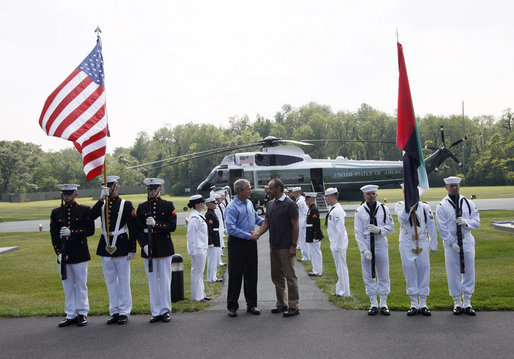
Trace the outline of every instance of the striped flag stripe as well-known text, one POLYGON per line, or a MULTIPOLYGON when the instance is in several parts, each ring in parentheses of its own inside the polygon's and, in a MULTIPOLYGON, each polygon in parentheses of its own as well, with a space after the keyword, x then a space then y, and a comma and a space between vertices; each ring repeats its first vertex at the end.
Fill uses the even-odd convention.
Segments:
POLYGON ((97 40, 97 44, 93 50, 84 60, 50 95, 45 102, 39 121, 40 126, 48 135, 70 140, 82 155, 84 170, 88 181, 101 174, 105 159, 108 131, 106 112, 106 98, 103 77, 103 60, 101 52, 101 44, 97 40))

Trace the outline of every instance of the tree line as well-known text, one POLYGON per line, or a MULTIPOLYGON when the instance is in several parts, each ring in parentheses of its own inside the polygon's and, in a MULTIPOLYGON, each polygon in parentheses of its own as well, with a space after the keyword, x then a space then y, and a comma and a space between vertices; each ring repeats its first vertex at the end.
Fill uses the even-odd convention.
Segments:
MULTIPOLYGON (((134 144, 130 147, 119 147, 106 157, 108 174, 121 176, 120 185, 140 185, 145 177, 160 177, 166 179, 166 192, 176 195, 184 195, 187 187, 194 193, 197 186, 222 159, 225 154, 218 154, 144 172, 143 168, 127 169, 131 166, 172 157, 234 145, 254 143, 269 135, 294 140, 320 140, 304 150, 313 158, 334 158, 341 156, 357 160, 401 160, 401 150, 394 144, 396 137, 396 117, 377 110, 364 103, 354 112, 344 111, 334 112, 329 106, 310 103, 298 108, 285 105, 270 119, 257 115, 256 121, 251 121, 247 115, 231 117, 228 126, 215 126, 211 124, 188 124, 173 126, 167 125, 151 133, 144 131, 138 133, 134 144)), ((514 185, 514 135, 512 130, 514 113, 507 107, 500 119, 485 115, 471 118, 458 115, 446 116, 429 115, 416 118, 422 146, 442 147, 439 126, 444 125, 447 147, 453 142, 463 137, 463 128, 468 141, 450 149, 465 166, 460 167, 450 159, 443 164, 439 172, 432 172, 429 176, 430 185, 440 185, 443 177, 458 174, 463 175, 465 185, 514 185)), ((0 141, 0 193, 19 193, 58 190, 57 183, 78 183, 84 188, 93 188, 99 186, 97 181, 86 182, 80 155, 74 148, 53 152, 42 151, 40 145, 19 141, 0 141)), ((433 150, 423 149, 424 157, 429 156, 433 150)))

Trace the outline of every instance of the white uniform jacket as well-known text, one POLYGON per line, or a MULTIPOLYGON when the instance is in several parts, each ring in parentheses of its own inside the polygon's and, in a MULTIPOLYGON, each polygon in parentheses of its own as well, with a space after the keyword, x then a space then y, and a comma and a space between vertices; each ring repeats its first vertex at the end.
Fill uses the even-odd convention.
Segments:
MULTIPOLYGON (((438 205, 436 210, 437 224, 441 238, 446 245, 451 246, 452 243, 457 242, 457 237, 456 212, 455 205, 449 196, 446 196, 438 205)), ((480 217, 475 205, 472 201, 467 199, 463 196, 459 195, 459 205, 462 210, 462 214, 461 217, 466 221, 466 226, 461 226, 461 229, 464 245, 474 245, 475 242, 470 230, 480 228, 480 217)))
MULTIPOLYGON (((437 232, 433 214, 428 204, 419 201, 416 210, 416 215, 418 224, 418 228, 417 232, 419 241, 429 241, 431 250, 436 252, 438 244, 437 237, 437 232)), ((415 231, 413 225, 413 216, 412 209, 410 213, 406 213, 404 209, 405 208, 404 201, 396 202, 395 211, 398 217, 398 220, 401 226, 399 240, 401 242, 409 242, 416 239, 415 236, 415 231)))
POLYGON ((223 237, 225 234, 225 229, 224 216, 225 208, 222 203, 220 204, 218 204, 218 205, 214 211, 218 219, 219 223, 219 233, 220 237, 223 237), (223 210, 223 215, 222 213, 223 210))
MULTIPOLYGON (((368 226, 370 223, 370 215, 368 214, 369 208, 366 202, 356 209, 354 223, 355 237, 361 253, 366 250, 370 250, 370 233, 368 230, 368 226)), ((375 245, 387 245, 387 240, 386 236, 394 231, 394 223, 389 210, 386 206, 377 201, 375 215, 376 221, 376 225, 381 228, 381 233, 375 236, 375 245)))
POLYGON ((337 250, 346 250, 348 246, 348 239, 347 232, 345 226, 345 218, 346 214, 344 210, 340 204, 336 202, 336 204, 330 207, 326 222, 327 226, 327 231, 330 243, 330 248, 332 251, 337 250))
POLYGON ((307 205, 306 206, 305 197, 301 196, 296 200, 297 208, 298 206, 299 218, 299 227, 302 228, 306 228, 306 226, 307 214, 309 209, 307 205))
POLYGON ((187 251, 190 256, 195 255, 197 249, 208 249, 208 227, 203 215, 195 209, 193 209, 188 219, 187 234, 187 251))

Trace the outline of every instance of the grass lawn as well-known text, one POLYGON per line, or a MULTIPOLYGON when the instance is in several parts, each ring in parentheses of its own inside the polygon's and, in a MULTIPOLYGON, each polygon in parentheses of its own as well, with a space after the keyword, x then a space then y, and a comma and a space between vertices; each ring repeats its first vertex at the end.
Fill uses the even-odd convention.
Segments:
MULTIPOLYGON (((506 220, 514 218, 514 211, 484 211, 480 213, 481 219, 481 227, 473 232, 476 243, 475 269, 476 277, 476 288, 472 300, 473 307, 479 310, 514 310, 514 234, 510 232, 500 231, 490 226, 490 222, 494 220, 506 220)), ((349 269, 351 298, 342 298, 334 296, 337 279, 332 254, 330 250, 328 236, 322 242, 322 248, 324 267, 323 276, 313 278, 317 285, 328 295, 330 300, 339 308, 352 309, 364 309, 369 307, 369 299, 365 293, 360 262, 360 255, 353 230, 354 218, 346 218, 346 224, 349 240, 349 244, 347 252, 347 264, 349 269)), ((391 310, 407 310, 410 305, 410 301, 405 291, 405 282, 401 265, 398 240, 399 234, 399 225, 395 215, 395 232, 388 236, 390 269, 391 291, 388 297, 388 304, 391 310)), ((431 271, 430 294, 428 298, 428 305, 430 309, 443 310, 450 310, 453 306, 453 302, 448 293, 448 289, 444 261, 444 251, 441 238, 439 236, 437 252, 431 254, 431 271)), ((304 264, 306 271, 312 271, 312 265, 308 262, 304 264)))
MULTIPOLYGON (((60 316, 64 314, 64 294, 58 272, 58 267, 51 243, 49 233, 0 233, 0 246, 19 246, 19 251, 0 255, 0 317, 51 316, 60 316)), ((90 311, 90 315, 108 315, 108 296, 103 275, 100 257, 95 254, 100 234, 98 229, 95 236, 89 237, 89 246, 92 259, 89 263, 88 274, 88 280, 90 311)), ((190 258, 187 254, 186 247, 186 226, 178 226, 176 232, 172 233, 175 251, 184 257, 184 288, 185 300, 172 304, 173 312, 196 311, 206 308, 209 304, 190 301, 190 258)), ((131 263, 131 286, 133 301, 132 314, 150 314, 150 308, 148 284, 139 247, 135 258, 131 263)), ((219 294, 222 284, 205 282, 207 295, 213 297, 219 294)), ((224 267, 219 269, 218 276, 222 275, 224 267)))
MULTIPOLYGON (((49 219, 52 210, 60 205, 60 200, 47 200, 45 201, 24 202, 18 203, 0 202, 0 220, 4 222, 13 221, 21 221, 43 219, 49 219)), ((173 202, 177 212, 183 212, 183 208, 186 207, 190 197, 175 197, 164 195, 162 198, 173 202)), ((135 208, 141 203, 147 200, 146 194, 138 194, 134 195, 124 195, 123 198, 132 202, 135 208)), ((93 206, 97 201, 90 198, 91 197, 84 198, 80 197, 80 190, 79 192, 78 203, 84 205, 93 206)))

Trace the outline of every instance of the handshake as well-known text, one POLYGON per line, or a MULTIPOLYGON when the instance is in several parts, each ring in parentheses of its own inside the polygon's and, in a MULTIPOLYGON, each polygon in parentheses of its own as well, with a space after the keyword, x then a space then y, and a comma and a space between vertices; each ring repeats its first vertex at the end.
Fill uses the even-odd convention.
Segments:
POLYGON ((250 240, 258 241, 257 240, 259 239, 260 235, 256 232, 251 232, 251 235, 250 240))

